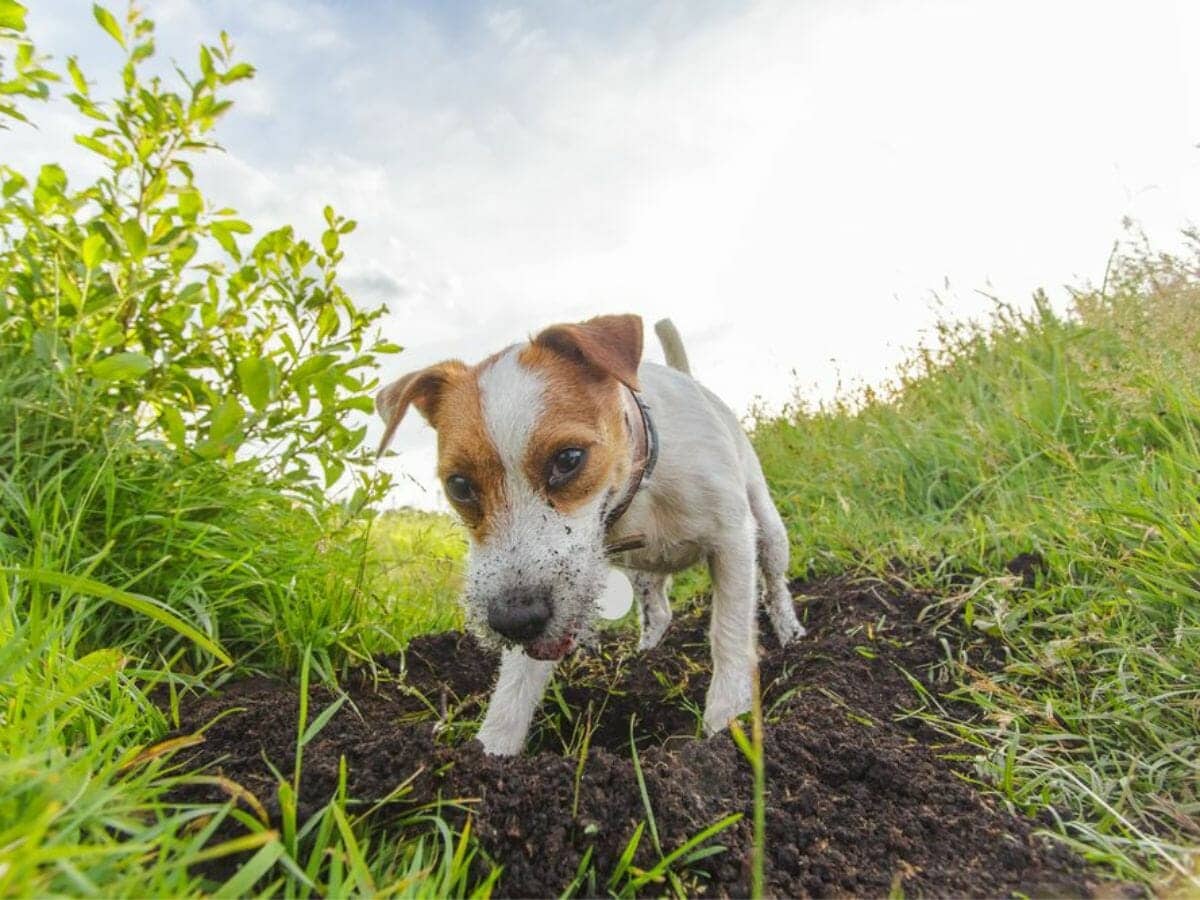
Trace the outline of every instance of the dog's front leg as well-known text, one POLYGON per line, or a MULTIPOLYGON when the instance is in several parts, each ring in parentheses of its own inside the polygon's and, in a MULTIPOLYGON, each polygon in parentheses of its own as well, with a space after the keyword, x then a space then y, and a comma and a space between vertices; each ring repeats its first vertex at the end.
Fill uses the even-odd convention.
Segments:
POLYGON ((752 701, 752 678, 757 659, 756 615, 757 611, 755 533, 749 511, 740 526, 729 529, 723 543, 709 556, 709 567, 713 582, 713 607, 710 628, 713 674, 706 698, 704 721, 706 734, 712 734, 725 728, 730 720, 750 709, 752 701))
POLYGON ((490 698, 486 714, 477 736, 487 753, 495 755, 516 755, 522 750, 534 714, 539 705, 556 663, 532 659, 519 649, 508 649, 503 652, 497 684, 490 698))

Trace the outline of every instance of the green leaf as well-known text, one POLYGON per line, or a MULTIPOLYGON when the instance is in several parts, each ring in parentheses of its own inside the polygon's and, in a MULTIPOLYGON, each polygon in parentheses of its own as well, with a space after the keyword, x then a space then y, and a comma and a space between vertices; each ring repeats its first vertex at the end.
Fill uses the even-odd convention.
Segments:
POLYGON ((86 135, 76 135, 74 139, 76 143, 114 162, 121 163, 125 156, 116 145, 107 144, 96 138, 86 135))
POLYGON ((0 0, 0 27, 22 32, 26 30, 25 18, 26 8, 13 0, 0 0))
POLYGON ((245 410, 234 396, 228 394, 213 413, 209 436, 214 443, 223 443, 235 436, 238 429, 245 416, 245 410))
POLYGON ((270 401, 272 386, 272 363, 260 357, 249 357, 238 362, 237 367, 237 372, 243 391, 255 409, 260 411, 264 410, 270 401))
POLYGON ((223 248, 235 259, 240 260, 242 255, 232 234, 236 233, 249 233, 252 229, 247 223, 232 219, 224 219, 211 222, 210 227, 212 235, 223 248))
POLYGON ((243 62, 230 67, 221 77, 222 84, 229 84, 241 80, 252 78, 255 74, 256 70, 251 64, 243 62))
POLYGON ((184 449, 186 444, 186 427, 182 415, 175 406, 167 406, 160 411, 160 422, 172 444, 178 449, 184 449))
POLYGON ((158 601, 148 597, 124 591, 85 577, 47 570, 17 567, 0 567, 1 572, 81 595, 90 596, 120 605, 154 620, 185 637, 226 664, 232 666, 232 661, 219 644, 182 619, 158 601))
POLYGON ((146 236, 140 224, 134 219, 128 219, 122 225, 122 233, 127 247, 135 260, 140 259, 144 256, 147 244, 146 236))
POLYGON ((187 188, 179 192, 178 206, 180 215, 186 220, 194 221, 202 210, 203 206, 203 198, 199 191, 192 188, 187 188))
POLYGON ((81 250, 82 261, 89 271, 93 269, 107 257, 108 245, 102 235, 93 233, 84 240, 81 250))
POLYGON ((151 369, 153 365, 152 360, 144 354, 127 351, 103 358, 92 363, 90 368, 92 376, 102 381, 121 381, 139 377, 151 369))
POLYGON ((27 179, 19 173, 15 172, 11 172, 3 185, 3 199, 9 199, 18 193, 28 185, 27 179))
POLYGON ((126 48, 126 41, 119 24, 114 15, 102 6, 98 4, 93 4, 93 14, 97 23, 111 36, 113 37, 122 48, 126 48))
MULTIPOLYGON (((88 97, 89 89, 86 79, 78 65, 76 57, 68 57, 66 65, 71 78, 77 92, 84 97, 88 97)), ((4 1, 0 0, 0 4, 4 1)))
POLYGON ((322 309, 317 320, 318 335, 322 340, 335 333, 340 323, 336 310, 332 304, 326 304, 322 309))
POLYGON ((41 166, 39 173, 37 185, 40 190, 49 193, 61 195, 67 184, 67 175, 60 165, 52 163, 41 166))

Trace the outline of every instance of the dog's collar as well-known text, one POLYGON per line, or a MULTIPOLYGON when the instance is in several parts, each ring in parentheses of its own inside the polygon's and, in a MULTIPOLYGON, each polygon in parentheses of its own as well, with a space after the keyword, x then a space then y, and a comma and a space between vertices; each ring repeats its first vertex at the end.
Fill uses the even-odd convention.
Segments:
MULTIPOLYGON (((610 530, 627 510, 646 479, 650 477, 658 461, 659 449, 658 433, 648 407, 639 393, 627 387, 625 396, 627 408, 626 419, 632 437, 640 431, 640 445, 635 451, 635 461, 629 484, 623 497, 605 516, 605 531, 610 530), (628 407, 629 398, 633 401, 638 411, 642 427, 635 429, 628 407)), ((608 546, 610 553, 639 548, 643 543, 641 536, 636 535, 608 546)))

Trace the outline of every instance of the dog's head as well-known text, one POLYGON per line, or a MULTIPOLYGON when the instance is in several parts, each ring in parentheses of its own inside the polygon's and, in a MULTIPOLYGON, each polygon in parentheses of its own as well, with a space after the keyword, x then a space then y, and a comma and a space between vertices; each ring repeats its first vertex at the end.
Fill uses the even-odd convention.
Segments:
POLYGON ((521 645, 533 658, 556 659, 568 652, 582 633, 589 632, 608 568, 605 550, 606 516, 625 494, 633 465, 622 385, 635 390, 642 351, 641 317, 621 314, 547 328, 529 342, 509 347, 472 368, 454 359, 406 375, 378 392, 375 405, 388 425, 381 445, 385 447, 409 407, 415 407, 438 433, 438 472, 447 496, 470 531, 471 546, 464 600, 469 626, 490 645, 521 645))

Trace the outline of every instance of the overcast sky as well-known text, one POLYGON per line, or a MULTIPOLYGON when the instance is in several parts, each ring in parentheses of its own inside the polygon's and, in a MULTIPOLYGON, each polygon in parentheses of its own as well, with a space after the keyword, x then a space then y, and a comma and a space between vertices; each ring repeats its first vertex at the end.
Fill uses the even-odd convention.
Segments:
MULTIPOLYGON (((258 72, 217 134, 227 152, 199 167, 203 189, 262 229, 290 222, 316 237, 327 201, 361 224, 346 247, 345 284, 363 302, 389 304, 388 334, 408 349, 386 367, 389 377, 453 355, 472 361, 549 323, 622 310, 676 320, 698 376, 742 413, 758 398, 777 409, 794 395, 827 398, 838 382, 879 382, 938 316, 978 317, 988 308, 987 293, 1024 304, 1038 285, 1065 304, 1065 285, 1099 281, 1124 217, 1136 219, 1159 248, 1171 248, 1200 205, 1200 5, 1188 2, 766 2, 424 3, 143 0, 158 25, 160 51, 194 68, 195 46, 226 28, 258 72)), ((59 58, 74 52, 92 75, 115 70, 117 50, 95 26, 83 0, 28 0, 30 33, 41 48, 59 58)), ((50 159, 80 164, 69 138, 76 121, 63 109, 36 112, 43 127, 0 133, 1 159, 25 166, 50 159)), ((442 504, 432 481, 434 437, 416 416, 398 433, 396 471, 415 478, 395 490, 394 503, 442 504)))

